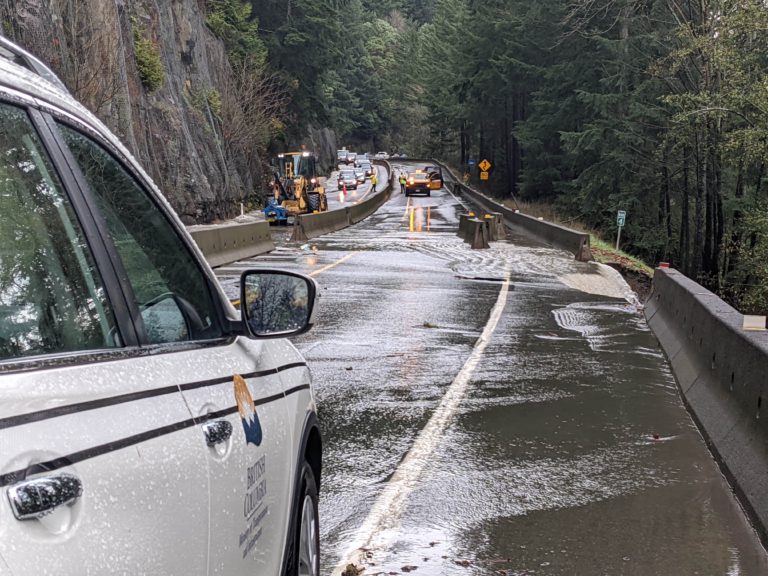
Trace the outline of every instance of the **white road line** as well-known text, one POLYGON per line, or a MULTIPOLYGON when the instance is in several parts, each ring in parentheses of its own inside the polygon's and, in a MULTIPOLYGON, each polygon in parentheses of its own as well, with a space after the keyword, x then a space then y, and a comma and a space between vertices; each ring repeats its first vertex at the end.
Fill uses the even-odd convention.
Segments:
POLYGON ((348 550, 334 570, 331 576, 340 576, 348 564, 362 566, 382 561, 375 555, 387 552, 399 533, 400 520, 409 495, 418 486, 418 481, 432 454, 443 437, 443 433, 459 406, 466 393, 471 378, 497 326, 506 304, 510 281, 508 275, 502 286, 487 323, 470 356, 449 387, 431 418, 419 434, 411 448, 399 465, 375 502, 368 516, 356 533, 348 550))
POLYGON ((411 205, 412 198, 408 196, 405 210, 403 216, 401 220, 405 221, 408 216, 410 207, 411 205))

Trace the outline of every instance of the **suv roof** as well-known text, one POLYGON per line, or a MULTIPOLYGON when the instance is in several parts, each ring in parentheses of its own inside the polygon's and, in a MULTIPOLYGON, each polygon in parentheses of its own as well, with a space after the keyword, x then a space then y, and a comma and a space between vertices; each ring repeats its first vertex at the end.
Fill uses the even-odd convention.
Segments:
POLYGON ((37 58, 5 37, 0 34, 0 58, 10 61, 32 72, 57 86, 60 90, 69 93, 66 87, 50 68, 37 58))

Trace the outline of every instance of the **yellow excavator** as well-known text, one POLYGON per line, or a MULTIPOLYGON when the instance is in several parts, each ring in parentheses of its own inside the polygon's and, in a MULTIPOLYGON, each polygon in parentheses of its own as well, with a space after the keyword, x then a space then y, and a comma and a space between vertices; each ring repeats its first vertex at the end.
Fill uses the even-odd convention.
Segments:
POLYGON ((288 219, 297 215, 327 211, 328 207, 326 193, 324 185, 326 179, 318 175, 318 161, 314 153, 307 151, 279 153, 272 163, 273 170, 272 195, 264 209, 265 219, 271 223, 284 225, 288 223, 288 219))

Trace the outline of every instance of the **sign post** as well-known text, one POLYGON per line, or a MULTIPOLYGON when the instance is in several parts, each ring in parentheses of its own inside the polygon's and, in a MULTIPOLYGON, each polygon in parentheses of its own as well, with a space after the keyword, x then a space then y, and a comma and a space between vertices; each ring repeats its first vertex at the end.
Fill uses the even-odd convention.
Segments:
POLYGON ((492 165, 486 158, 478 165, 481 170, 480 179, 484 181, 489 179, 489 175, 488 171, 492 165))
POLYGON ((626 211, 620 209, 617 214, 617 223, 618 229, 617 233, 616 248, 617 252, 619 250, 621 231, 625 224, 626 218, 626 211))

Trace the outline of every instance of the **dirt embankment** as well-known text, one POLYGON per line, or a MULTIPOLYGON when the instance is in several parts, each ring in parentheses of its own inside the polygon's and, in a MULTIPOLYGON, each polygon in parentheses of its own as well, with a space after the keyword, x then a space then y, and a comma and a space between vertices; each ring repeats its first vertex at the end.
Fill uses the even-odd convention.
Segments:
POLYGON ((650 294, 652 286, 652 278, 645 273, 629 268, 618 262, 606 262, 605 264, 617 270, 622 276, 630 287, 637 295, 640 302, 644 303, 650 294))

